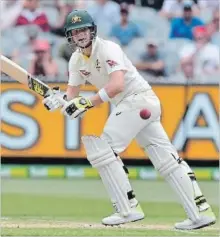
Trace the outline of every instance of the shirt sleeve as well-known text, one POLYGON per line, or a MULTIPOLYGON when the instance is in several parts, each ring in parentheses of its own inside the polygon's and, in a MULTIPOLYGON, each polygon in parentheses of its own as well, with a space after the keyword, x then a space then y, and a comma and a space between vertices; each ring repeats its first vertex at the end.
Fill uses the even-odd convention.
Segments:
POLYGON ((69 75, 68 85, 73 86, 77 86, 85 84, 86 81, 85 80, 81 75, 77 68, 77 61, 75 55, 73 54, 70 59, 68 67, 68 71, 69 75))
POLYGON ((116 43, 112 43, 108 45, 107 46, 105 50, 103 50, 104 56, 104 61, 106 69, 108 74, 111 74, 112 72, 122 70, 127 71, 126 60, 125 55, 119 45, 115 44, 116 43))

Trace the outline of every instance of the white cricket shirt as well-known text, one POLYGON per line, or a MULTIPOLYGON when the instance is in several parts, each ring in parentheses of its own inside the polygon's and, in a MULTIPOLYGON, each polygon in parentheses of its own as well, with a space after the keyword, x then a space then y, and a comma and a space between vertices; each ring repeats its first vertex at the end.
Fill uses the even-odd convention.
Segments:
POLYGON ((125 83, 124 90, 109 101, 114 104, 118 104, 124 98, 130 95, 151 89, 150 85, 144 79, 138 72, 131 62, 124 53, 119 45, 111 41, 104 40, 98 37, 97 37, 93 45, 91 56, 88 58, 82 55, 82 53, 78 50, 73 53, 69 62, 69 80, 68 85, 72 86, 76 86, 85 84, 86 80, 99 89, 103 88, 108 82, 109 78, 109 74, 115 71, 122 70, 126 71, 124 79, 125 79, 125 83))

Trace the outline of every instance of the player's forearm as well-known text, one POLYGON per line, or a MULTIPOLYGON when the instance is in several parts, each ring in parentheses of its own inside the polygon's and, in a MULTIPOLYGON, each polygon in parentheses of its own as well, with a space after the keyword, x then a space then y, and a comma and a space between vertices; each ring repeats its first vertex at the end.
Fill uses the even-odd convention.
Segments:
MULTIPOLYGON (((117 94, 121 93, 124 90, 121 88, 115 88, 113 89, 105 88, 105 91, 106 93, 110 99, 114 98, 117 94)), ((96 94, 90 98, 90 100, 93 106, 97 106, 103 103, 104 102, 100 96, 98 92, 97 94, 96 94)))
POLYGON ((109 82, 106 84, 104 88, 100 90, 97 94, 91 97, 90 99, 93 105, 93 106, 97 106, 104 102, 108 101, 113 98, 124 90, 124 72, 122 71, 116 71, 112 73, 111 72, 109 82))
POLYGON ((90 98, 90 100, 93 106, 97 106, 103 103, 103 102, 100 96, 98 95, 100 94, 96 94, 90 98))
MULTIPOLYGON (((103 88, 105 92, 109 98, 110 99, 114 98, 117 95, 123 91, 123 86, 119 86, 115 85, 114 87, 110 86, 108 84, 104 87, 106 88, 103 88)), ((101 98, 100 90, 99 93, 98 93, 90 98, 91 103, 92 101, 93 106, 97 106, 104 102, 107 102, 101 98)))
POLYGON ((71 100, 79 95, 80 90, 80 86, 71 86, 69 84, 66 92, 68 102, 70 100, 71 100))

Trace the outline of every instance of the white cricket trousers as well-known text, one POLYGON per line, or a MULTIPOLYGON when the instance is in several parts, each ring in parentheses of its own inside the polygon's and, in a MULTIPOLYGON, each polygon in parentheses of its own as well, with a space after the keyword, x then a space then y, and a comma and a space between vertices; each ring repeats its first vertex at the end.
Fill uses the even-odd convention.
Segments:
MULTIPOLYGON (((168 152, 173 154, 178 157, 176 150, 171 143, 160 121, 161 111, 160 101, 152 89, 136 94, 131 95, 123 100, 114 108, 105 125, 103 133, 101 137, 106 140, 112 148, 115 153, 118 154, 122 152, 127 148, 131 141, 135 138, 140 146, 145 149, 149 145, 157 145, 168 152), (151 111, 151 117, 146 120, 142 119, 139 114, 140 110, 145 108, 151 111)), ((150 157, 151 160, 154 157, 150 157)))

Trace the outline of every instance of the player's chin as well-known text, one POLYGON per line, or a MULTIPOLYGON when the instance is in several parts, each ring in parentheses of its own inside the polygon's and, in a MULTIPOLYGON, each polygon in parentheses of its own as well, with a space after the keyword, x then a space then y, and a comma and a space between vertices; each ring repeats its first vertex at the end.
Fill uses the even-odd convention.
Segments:
POLYGON ((81 41, 77 43, 77 46, 81 48, 85 48, 89 46, 87 45, 90 45, 90 42, 88 41, 81 41))

